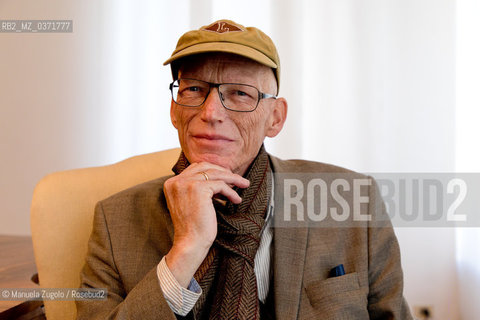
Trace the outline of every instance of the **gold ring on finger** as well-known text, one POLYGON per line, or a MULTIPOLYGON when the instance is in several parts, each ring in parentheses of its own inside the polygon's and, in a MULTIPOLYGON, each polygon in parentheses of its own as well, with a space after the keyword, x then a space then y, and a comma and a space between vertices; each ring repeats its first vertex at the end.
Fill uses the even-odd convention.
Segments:
POLYGON ((209 180, 209 177, 207 173, 203 171, 199 173, 202 174, 204 177, 206 182, 207 181, 209 180))

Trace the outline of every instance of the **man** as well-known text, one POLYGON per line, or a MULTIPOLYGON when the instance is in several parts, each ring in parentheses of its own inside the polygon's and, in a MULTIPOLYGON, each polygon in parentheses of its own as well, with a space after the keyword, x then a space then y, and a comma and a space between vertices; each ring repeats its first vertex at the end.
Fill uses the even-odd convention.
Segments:
MULTIPOLYGON (((171 64, 174 80, 170 86, 172 97, 170 113, 172 123, 178 131, 182 152, 173 170, 175 175, 158 179, 132 188, 103 201, 97 205, 86 263, 82 273, 82 288, 108 288, 108 299, 104 301, 81 301, 77 303, 79 319, 256 319, 411 319, 408 308, 402 296, 403 284, 398 245, 390 224, 377 228, 316 228, 305 225, 274 227, 272 220, 283 216, 283 190, 278 184, 282 174, 333 172, 351 174, 347 170, 323 164, 304 161, 282 161, 266 153, 263 144, 265 137, 274 137, 281 131, 287 116, 287 101, 277 96, 280 78, 279 56, 271 39, 258 29, 244 27, 230 20, 220 20, 202 28, 188 32, 179 39, 176 49, 165 64, 171 64)), ((367 212, 375 215, 374 205, 368 204, 367 212)), ((368 193, 373 199, 377 193, 372 186, 368 193)))

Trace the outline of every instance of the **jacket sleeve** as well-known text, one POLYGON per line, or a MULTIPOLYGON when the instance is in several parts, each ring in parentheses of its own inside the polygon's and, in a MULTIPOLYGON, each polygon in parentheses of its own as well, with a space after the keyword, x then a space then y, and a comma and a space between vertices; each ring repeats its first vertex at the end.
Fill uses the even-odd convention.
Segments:
POLYGON ((77 319, 86 319, 90 320, 101 319, 156 319, 162 314, 162 319, 175 320, 176 317, 168 305, 161 291, 156 271, 156 267, 152 268, 134 288, 128 292, 125 291, 121 278, 116 266, 112 250, 110 235, 101 203, 96 206, 94 218, 93 229, 88 246, 88 251, 85 264, 81 273, 81 288, 104 288, 108 291, 106 300, 82 300, 76 301, 77 309, 77 319))
POLYGON ((403 296, 403 274, 401 266, 400 251, 397 239, 394 232, 392 225, 386 211, 384 203, 379 193, 377 184, 372 177, 373 185, 370 191, 370 210, 374 215, 374 222, 368 227, 368 262, 369 268, 368 276, 369 280, 368 311, 371 319, 413 319, 410 312, 409 307, 403 296))

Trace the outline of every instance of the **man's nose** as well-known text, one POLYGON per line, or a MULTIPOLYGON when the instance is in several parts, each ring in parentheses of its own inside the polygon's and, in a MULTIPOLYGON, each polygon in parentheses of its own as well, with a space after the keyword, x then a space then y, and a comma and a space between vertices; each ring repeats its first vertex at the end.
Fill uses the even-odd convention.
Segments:
POLYGON ((209 93, 202 107, 201 116, 203 120, 208 122, 223 121, 225 118, 227 110, 224 107, 220 99, 220 95, 218 89, 219 88, 212 88, 209 93))

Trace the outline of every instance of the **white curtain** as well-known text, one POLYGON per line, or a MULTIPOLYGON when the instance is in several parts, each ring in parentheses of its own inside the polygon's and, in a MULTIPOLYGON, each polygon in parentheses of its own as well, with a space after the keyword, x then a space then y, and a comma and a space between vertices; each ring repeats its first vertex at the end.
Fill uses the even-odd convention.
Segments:
MULTIPOLYGON (((290 102, 287 125, 277 138, 267 141, 268 151, 285 158, 303 158, 332 163, 365 172, 453 172, 464 159, 469 158, 472 144, 477 143, 478 133, 465 141, 465 121, 471 124, 471 104, 462 106, 466 94, 458 84, 466 76, 457 72, 456 65, 470 61, 477 63, 479 54, 459 58, 457 48, 464 54, 469 51, 456 46, 456 19, 462 21, 468 9, 457 10, 456 3, 474 7, 474 0, 317 0, 247 0, 241 1, 217 0, 141 1, 104 1, 102 9, 103 31, 101 45, 102 70, 101 75, 102 99, 109 123, 104 131, 110 142, 104 153, 105 162, 117 161, 131 155, 177 146, 176 133, 169 121, 170 96, 167 87, 170 80, 170 70, 161 64, 171 53, 180 34, 222 18, 232 19, 246 26, 255 25, 271 36, 278 47, 282 64, 281 94, 290 102)), ((480 310, 467 296, 478 297, 478 287, 467 285, 480 279, 479 256, 474 250, 479 247, 478 230, 426 229, 396 229, 401 244, 407 297, 412 306, 434 306, 435 319, 469 319, 480 310), (461 275, 457 278, 456 256, 461 275)), ((471 41, 480 29, 466 24, 461 31, 473 31, 471 41)), ((479 20, 480 14, 477 10, 472 19, 479 20)), ((462 70, 470 70, 468 63, 462 70)))
MULTIPOLYGON (((480 172, 480 148, 478 148, 478 140, 480 136, 480 128, 478 124, 480 117, 480 40, 479 36, 480 26, 480 2, 475 0, 457 0, 456 21, 457 28, 456 49, 456 160, 456 169, 461 172, 480 172)), ((457 257, 459 288, 459 297, 462 319, 476 319, 480 313, 480 307, 478 303, 480 295, 480 228, 458 228, 457 233, 457 257)), ((477 206, 475 214, 480 214, 480 206, 477 206)))

